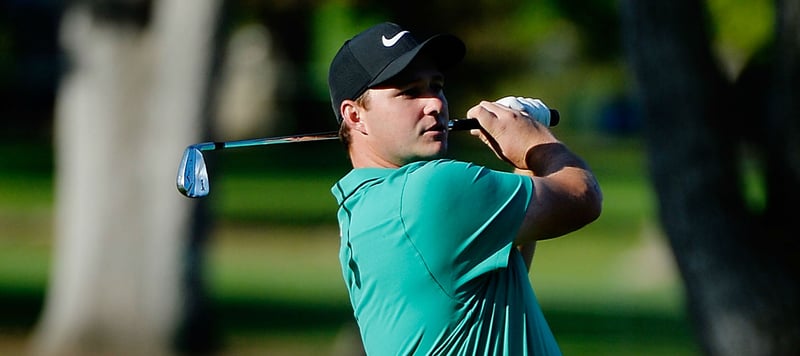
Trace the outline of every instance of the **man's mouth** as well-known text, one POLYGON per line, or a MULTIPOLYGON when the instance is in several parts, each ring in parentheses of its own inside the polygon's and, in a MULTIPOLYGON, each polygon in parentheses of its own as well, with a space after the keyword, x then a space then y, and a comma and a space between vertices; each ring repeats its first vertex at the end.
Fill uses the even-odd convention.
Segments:
POLYGON ((432 131, 437 132, 444 132, 447 130, 447 126, 439 123, 437 123, 437 124, 425 130, 430 132, 432 131))
POLYGON ((426 134, 432 134, 437 137, 440 137, 446 134, 446 130, 445 126, 439 125, 437 125, 430 128, 425 131, 426 134))

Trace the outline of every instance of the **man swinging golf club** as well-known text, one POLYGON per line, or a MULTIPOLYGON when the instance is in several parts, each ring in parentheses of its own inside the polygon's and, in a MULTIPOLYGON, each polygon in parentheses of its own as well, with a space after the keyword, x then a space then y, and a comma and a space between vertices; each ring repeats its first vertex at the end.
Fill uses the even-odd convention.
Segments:
POLYGON ((344 43, 332 61, 329 74, 329 87, 335 115, 340 124, 340 134, 354 168, 331 188, 337 202, 341 238, 340 263, 365 350, 369 355, 557 355, 561 353, 539 306, 527 276, 535 242, 567 234, 595 220, 601 212, 601 192, 588 166, 552 134, 546 125, 548 109, 540 100, 508 97, 502 103, 483 101, 468 110, 467 117, 477 119, 482 128, 469 131, 512 167, 513 173, 492 170, 478 165, 443 158, 448 146, 448 106, 444 93, 444 72, 461 61, 466 51, 462 41, 451 35, 436 35, 421 43, 408 31, 393 23, 382 23, 365 30, 344 43))

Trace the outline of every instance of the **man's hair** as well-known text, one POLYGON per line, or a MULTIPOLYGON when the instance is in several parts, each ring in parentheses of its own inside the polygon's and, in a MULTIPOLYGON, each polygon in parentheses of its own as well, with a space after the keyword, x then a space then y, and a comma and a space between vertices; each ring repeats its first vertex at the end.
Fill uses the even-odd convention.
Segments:
MULTIPOLYGON (((343 144, 346 150, 349 150, 350 145, 351 141, 351 135, 350 128, 347 123, 346 120, 342 120, 339 129, 338 135, 340 140, 343 144)), ((360 95, 354 100, 357 105, 365 109, 368 109, 369 101, 369 90, 367 90, 360 95)))

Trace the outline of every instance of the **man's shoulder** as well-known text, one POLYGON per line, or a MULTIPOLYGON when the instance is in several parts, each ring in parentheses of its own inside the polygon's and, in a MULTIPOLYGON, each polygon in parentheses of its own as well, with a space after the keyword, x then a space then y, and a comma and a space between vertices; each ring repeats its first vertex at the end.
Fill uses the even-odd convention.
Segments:
POLYGON ((483 167, 472 163, 448 159, 439 159, 435 160, 415 162, 404 166, 406 172, 405 173, 416 178, 425 178, 429 179, 434 177, 441 176, 445 177, 455 175, 459 175, 477 172, 486 169, 483 167))
POLYGON ((493 171, 482 166, 467 162, 447 159, 439 159, 430 161, 418 162, 405 166, 406 168, 403 179, 403 185, 405 190, 410 191, 418 191, 422 194, 439 193, 451 191, 455 189, 460 191, 467 188, 488 175, 492 175, 493 171))
POLYGON ((423 194, 438 193, 456 190, 460 193, 469 193, 474 190, 483 191, 514 191, 521 185, 526 185, 525 181, 531 181, 523 176, 510 172, 499 171, 468 162, 446 159, 441 159, 432 161, 416 162, 405 166, 403 182, 404 189, 408 191, 418 191, 423 194))

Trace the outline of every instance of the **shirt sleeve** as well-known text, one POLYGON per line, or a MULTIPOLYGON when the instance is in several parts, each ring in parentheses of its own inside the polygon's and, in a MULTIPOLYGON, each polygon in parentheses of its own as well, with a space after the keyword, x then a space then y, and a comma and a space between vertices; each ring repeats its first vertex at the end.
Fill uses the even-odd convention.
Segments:
POLYGON ((533 184, 530 178, 510 173, 497 171, 465 162, 441 160, 429 162, 407 175, 402 198, 401 217, 408 238, 417 250, 432 276, 447 292, 455 296, 460 288, 485 273, 507 266, 511 248, 525 215, 532 194, 533 184))

